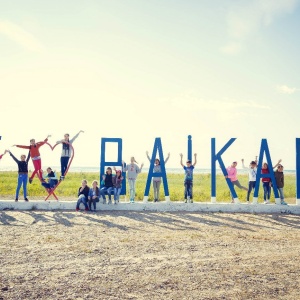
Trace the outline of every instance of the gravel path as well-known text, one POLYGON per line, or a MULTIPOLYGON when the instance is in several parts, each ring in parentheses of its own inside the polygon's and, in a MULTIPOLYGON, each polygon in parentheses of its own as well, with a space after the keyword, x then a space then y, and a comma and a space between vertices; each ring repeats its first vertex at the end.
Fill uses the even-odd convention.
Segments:
POLYGON ((290 215, 259 215, 249 214, 201 213, 107 212, 87 213, 81 212, 1 211, 0 216, 0 300, 17 299, 171 299, 300 299, 300 272, 299 268, 300 254, 300 216, 290 215))

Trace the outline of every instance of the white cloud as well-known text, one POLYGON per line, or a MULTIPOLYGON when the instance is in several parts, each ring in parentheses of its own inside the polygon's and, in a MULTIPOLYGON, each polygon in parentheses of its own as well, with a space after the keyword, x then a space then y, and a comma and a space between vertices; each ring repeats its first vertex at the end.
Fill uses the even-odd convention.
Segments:
POLYGON ((0 21, 0 34, 1 34, 20 45, 24 48, 30 51, 37 52, 41 51, 44 48, 42 44, 30 33, 26 31, 22 28, 16 24, 8 21, 0 21))
POLYGON ((221 47, 221 52, 229 54, 234 54, 239 52, 230 51, 231 48, 230 45, 238 45, 248 37, 248 36, 257 32, 263 27, 269 26, 278 17, 287 13, 292 13, 296 7, 300 0, 251 0, 253 1, 248 1, 246 5, 242 6, 236 6, 232 8, 228 15, 227 20, 228 32, 229 38, 234 39, 227 46, 221 47), (224 51, 226 49, 229 51, 224 51))
POLYGON ((282 93, 287 94, 293 94, 295 92, 300 90, 300 89, 296 88, 292 88, 287 86, 288 85, 279 85, 281 86, 277 86, 277 90, 282 93))

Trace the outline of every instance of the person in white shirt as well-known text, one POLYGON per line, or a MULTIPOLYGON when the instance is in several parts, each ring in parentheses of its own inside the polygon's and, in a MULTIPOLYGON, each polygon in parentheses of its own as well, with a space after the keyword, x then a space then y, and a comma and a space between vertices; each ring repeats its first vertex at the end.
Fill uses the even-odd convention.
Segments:
POLYGON ((252 189, 254 190, 256 183, 257 165, 257 155, 255 161, 251 161, 249 167, 250 168, 245 167, 244 163, 244 159, 242 159, 242 164, 243 168, 248 170, 249 181, 248 186, 247 199, 247 203, 249 203, 249 200, 252 189))

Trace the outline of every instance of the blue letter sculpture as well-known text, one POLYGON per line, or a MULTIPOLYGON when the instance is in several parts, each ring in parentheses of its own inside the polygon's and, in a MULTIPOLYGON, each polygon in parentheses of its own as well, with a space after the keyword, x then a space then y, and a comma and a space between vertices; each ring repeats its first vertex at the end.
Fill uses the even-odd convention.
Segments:
POLYGON ((166 201, 170 201, 168 185, 165 167, 165 163, 163 153, 162 147, 161 138, 156 138, 155 141, 152 154, 147 181, 145 190, 144 194, 144 198, 143 201, 146 202, 148 201, 149 192, 152 178, 155 177, 162 177, 164 187, 165 199, 166 201), (156 156, 157 151, 158 151, 159 159, 160 160, 161 172, 158 172, 154 173, 154 168, 156 156))
MULTIPOLYGON (((211 201, 212 203, 216 203, 216 161, 220 162, 219 163, 224 176, 228 175, 226 168, 221 157, 222 155, 236 139, 237 138, 231 138, 220 151, 216 154, 216 151, 215 138, 212 138, 211 141, 211 201)), ((226 178, 227 183, 235 203, 239 203, 239 201, 236 193, 230 179, 226 178)))
POLYGON ((296 138, 296 204, 299 205, 300 205, 300 138, 296 138))
MULTIPOLYGON (((100 167, 100 184, 102 180, 102 175, 106 174, 105 173, 105 167, 108 166, 120 166, 122 171, 122 140, 121 138, 102 138, 101 141, 101 148, 100 167), (118 143, 118 150, 117 161, 115 162, 110 162, 105 160, 106 143, 118 143)), ((121 193, 122 195, 126 194, 126 173, 122 172, 123 180, 121 193)))
POLYGON ((271 180, 273 187, 275 198, 276 205, 281 203, 279 197, 279 195, 276 183, 275 176, 273 171, 273 167, 272 163, 268 146, 267 139, 262 139, 257 169, 256 182, 253 200, 253 204, 257 203, 258 196, 260 183, 260 179, 263 178, 271 178, 271 180), (265 153, 269 171, 269 173, 265 174, 261 173, 263 161, 264 153, 265 153))
POLYGON ((187 154, 188 161, 189 159, 192 163, 192 136, 190 135, 188 135, 188 152, 187 150, 188 156, 187 154))

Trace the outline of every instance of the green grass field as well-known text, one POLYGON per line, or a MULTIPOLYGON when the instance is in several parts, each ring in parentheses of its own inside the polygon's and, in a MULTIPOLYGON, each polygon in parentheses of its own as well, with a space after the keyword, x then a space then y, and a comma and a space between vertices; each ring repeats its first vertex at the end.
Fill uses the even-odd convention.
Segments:
MULTIPOLYGON (((77 192, 82 179, 87 179, 89 186, 93 180, 99 180, 99 173, 80 173, 70 172, 64 181, 60 184, 55 193, 61 199, 77 199, 77 192)), ((194 186, 193 190, 194 194, 194 201, 205 202, 210 201, 211 187, 211 174, 194 174, 194 186)), ((17 172, 0 172, 0 198, 5 199, 14 199, 17 180, 17 172)), ((184 187, 183 184, 183 174, 167 174, 170 197, 171 201, 179 201, 183 200, 184 187)), ((285 185, 284 189, 285 197, 290 203, 294 203, 296 190, 295 175, 285 175, 285 185)), ((222 175, 217 175, 217 201, 221 201, 230 202, 230 194, 229 189, 222 175)), ((28 184, 28 197, 36 198, 41 196, 42 200, 47 194, 45 190, 41 185, 36 176, 32 184, 28 184)), ((147 177, 147 173, 142 173, 138 175, 136 190, 136 200, 142 200, 144 193, 147 177)), ((246 201, 246 191, 236 188, 237 193, 239 198, 242 202, 246 201)), ((247 187, 248 185, 248 175, 240 175, 239 180, 241 184, 247 187)), ((263 190, 261 184, 259 192, 259 202, 263 202, 263 190)), ((160 190, 160 199, 164 200, 164 194, 163 183, 160 190)), ((149 197, 149 201, 153 201, 153 190, 151 185, 149 197)), ((272 190, 271 202, 274 202, 274 196, 272 190)), ((19 197, 22 200, 22 188, 19 197)), ((127 188, 127 199, 128 197, 128 186, 127 188)))

